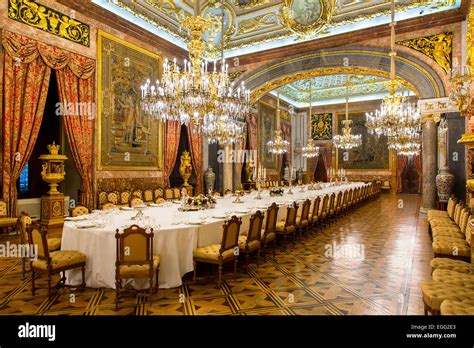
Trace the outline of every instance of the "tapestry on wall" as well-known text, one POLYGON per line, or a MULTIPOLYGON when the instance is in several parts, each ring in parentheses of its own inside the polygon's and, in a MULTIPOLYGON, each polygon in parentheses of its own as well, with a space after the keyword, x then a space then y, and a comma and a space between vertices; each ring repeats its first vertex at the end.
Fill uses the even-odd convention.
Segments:
POLYGON ((162 170, 162 125, 143 113, 140 106, 141 87, 147 79, 154 81, 159 78, 161 62, 160 57, 152 53, 118 39, 106 33, 99 32, 98 44, 99 58, 99 106, 98 110, 99 118, 99 170, 162 170))
MULTIPOLYGON (((339 167, 346 169, 359 169, 363 170, 372 169, 390 169, 389 156, 389 152, 387 144, 387 136, 378 136, 369 134, 366 126, 365 125, 366 119, 365 112, 355 112, 349 114, 349 118, 352 122, 351 126, 352 130, 352 134, 362 134, 362 144, 358 147, 347 151, 343 150, 338 150, 338 159, 339 167)), ((342 121, 346 115, 342 114, 337 116, 337 122, 338 134, 342 134, 342 121)))
POLYGON ((321 114, 313 114, 311 120, 311 135, 314 140, 332 140, 332 113, 323 113, 321 114))
POLYGON ((267 143, 273 138, 276 125, 276 108, 264 102, 260 102, 258 107, 259 111, 260 128, 259 129, 260 157, 260 162, 265 168, 272 169, 277 169, 276 156, 269 153, 269 149, 267 143))

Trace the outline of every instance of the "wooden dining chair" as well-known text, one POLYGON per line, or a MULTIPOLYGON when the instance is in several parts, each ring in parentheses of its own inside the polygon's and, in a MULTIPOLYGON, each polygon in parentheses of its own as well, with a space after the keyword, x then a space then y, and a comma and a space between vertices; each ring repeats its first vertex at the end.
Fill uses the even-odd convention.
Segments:
POLYGON ((122 280, 127 279, 149 279, 149 285, 148 294, 150 303, 153 292, 158 293, 159 268, 160 264, 160 255, 153 255, 153 242, 154 236, 153 229, 147 230, 136 225, 132 225, 121 232, 117 229, 115 234, 116 242, 116 255, 115 272, 116 288, 115 307, 118 308, 120 298, 129 295, 130 291, 123 291, 122 280), (153 281, 155 278, 155 285, 153 288, 153 281))
POLYGON ((132 200, 134 198, 139 198, 143 200, 143 191, 140 189, 136 189, 132 191, 132 198, 131 196, 132 200))
POLYGON ((149 189, 148 189, 143 192, 143 199, 145 203, 153 203, 154 201, 154 195, 153 190, 149 189))
POLYGON ((137 206, 144 205, 144 204, 143 200, 137 197, 133 198, 130 202, 130 207, 135 207, 137 206))
POLYGON ((266 250, 271 242, 273 249, 273 256, 275 259, 276 247, 276 226, 278 215, 279 206, 275 203, 271 203, 273 204, 267 208, 266 219, 264 228, 262 230, 261 240, 261 244, 263 247, 263 251, 264 261, 266 261, 266 250))
POLYGON ((129 206, 132 195, 130 191, 122 191, 120 194, 120 195, 119 205, 122 207, 127 207, 129 206))
POLYGON ((163 198, 164 196, 164 190, 162 188, 158 188, 154 190, 154 195, 155 203, 158 198, 163 198))
POLYGON ((37 254, 34 258, 30 260, 30 268, 32 275, 32 295, 35 295, 35 287, 36 271, 47 275, 48 289, 48 298, 53 295, 51 283, 52 277, 56 274, 62 273, 59 283, 62 286, 84 289, 86 285, 85 280, 85 276, 86 256, 82 253, 78 251, 68 250, 62 250, 50 252, 48 243, 47 230, 37 223, 32 223, 28 230, 28 239, 30 244, 37 246, 37 254), (66 279, 65 271, 75 269, 80 267, 82 274, 82 283, 79 285, 65 285, 66 279))
POLYGON ((108 210, 117 208, 117 206, 115 204, 111 203, 106 203, 106 204, 102 206, 102 210, 108 210))
POLYGON ((299 237, 301 236, 304 231, 306 235, 308 235, 309 223, 309 212, 311 204, 311 200, 307 199, 303 202, 302 208, 301 215, 297 215, 297 217, 295 223, 299 237))
POLYGON ((108 202, 108 196, 107 192, 103 191, 102 191, 98 193, 98 200, 99 208, 100 208, 108 202))
POLYGON ((250 254, 256 253, 256 264, 258 269, 259 263, 260 252, 261 244, 261 234, 264 216, 258 209, 250 218, 248 234, 239 236, 238 240, 239 254, 243 254, 245 257, 245 269, 247 272, 248 266, 248 261, 250 254))
POLYGON ((70 215, 73 217, 82 216, 80 215, 85 215, 89 214, 89 210, 87 207, 80 205, 78 205, 70 210, 70 215))
POLYGON ((223 264, 234 261, 234 276, 236 275, 239 251, 238 244, 238 240, 240 231, 240 227, 242 223, 241 219, 236 216, 232 216, 232 218, 224 223, 223 227, 222 240, 220 244, 213 244, 197 248, 193 252, 194 274, 193 280, 196 282, 197 272, 197 262, 208 263, 218 265, 219 272, 218 273, 218 285, 220 288, 222 281, 222 274, 223 264))
POLYGON ((318 195, 314 200, 310 210, 309 217, 310 231, 315 228, 317 228, 319 219, 319 212, 321 199, 318 195))
POLYGON ((289 205, 288 204, 286 218, 287 219, 277 222, 275 231, 277 236, 281 236, 283 239, 283 247, 286 251, 286 242, 287 236, 293 236, 293 246, 295 246, 296 222, 297 213, 298 209, 298 204, 295 202, 289 205))
POLYGON ((174 199, 173 190, 170 188, 166 188, 165 191, 165 200, 172 200, 174 199))

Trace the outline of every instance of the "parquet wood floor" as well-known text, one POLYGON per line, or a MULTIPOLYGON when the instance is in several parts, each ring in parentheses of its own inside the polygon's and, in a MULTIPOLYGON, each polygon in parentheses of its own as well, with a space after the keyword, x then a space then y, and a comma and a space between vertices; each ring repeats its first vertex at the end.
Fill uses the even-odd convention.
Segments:
MULTIPOLYGON (((192 277, 186 274, 183 286, 173 289, 162 289, 149 306, 146 297, 139 295, 124 299, 118 311, 115 310, 114 301, 115 294, 113 289, 87 289, 83 292, 71 293, 71 289, 62 289, 51 299, 46 298, 46 281, 42 278, 37 284, 41 287, 34 298, 30 293, 31 275, 21 280, 21 262, 17 259, 0 258, 0 315, 202 315, 401 315, 424 314, 419 285, 421 280, 430 278, 429 260, 433 257, 425 218, 418 216, 420 197, 416 195, 396 195, 382 194, 380 198, 365 204, 315 234, 299 241, 294 249, 291 245, 286 252, 279 248, 275 259, 268 257, 266 262, 261 261, 259 269, 252 263, 246 273, 241 267, 235 280, 230 269, 225 269, 223 286, 219 289, 210 271, 200 270, 197 284, 192 283, 192 277)), ((14 237, 2 236, 0 242, 15 241, 14 237)))

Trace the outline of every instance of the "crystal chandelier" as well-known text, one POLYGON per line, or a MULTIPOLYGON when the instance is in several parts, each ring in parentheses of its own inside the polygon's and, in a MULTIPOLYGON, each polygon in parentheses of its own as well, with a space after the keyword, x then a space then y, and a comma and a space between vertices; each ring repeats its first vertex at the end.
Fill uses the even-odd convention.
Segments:
MULTIPOLYGON (((308 139, 309 139, 306 146, 302 148, 302 156, 308 158, 313 158, 319 156, 320 147, 319 149, 319 147, 315 145, 314 141, 311 135, 311 127, 309 127, 309 132, 308 139)), ((310 126, 312 123, 311 124, 312 117, 312 81, 310 78, 309 83, 309 112, 310 126)))
POLYGON ((391 62, 390 69, 389 96, 383 99, 380 109, 374 112, 366 114, 366 125, 369 134, 384 135, 388 137, 388 144, 390 149, 394 150, 401 155, 413 154, 413 152, 419 151, 421 147, 420 135, 421 129, 421 113, 416 103, 410 102, 408 94, 395 95, 397 88, 401 83, 395 76, 395 58, 396 54, 395 49, 395 9, 394 0, 391 0, 391 49, 390 56, 391 62))
POLYGON ((280 155, 284 154, 288 152, 289 144, 289 142, 283 139, 282 135, 282 131, 280 129, 280 102, 279 93, 278 91, 277 98, 277 107, 276 114, 277 112, 276 122, 276 127, 274 139, 269 141, 267 144, 270 153, 276 155, 280 155))
MULTIPOLYGON (((213 111, 205 115, 203 119, 203 133, 209 144, 219 143, 221 145, 229 145, 243 141, 242 140, 244 124, 237 119, 241 115, 246 115, 249 111, 249 104, 247 98, 241 100, 241 93, 247 93, 242 84, 242 91, 239 87, 236 94, 232 94, 231 91, 227 94, 217 96, 215 102, 213 111)), ((221 31, 222 35, 221 50, 221 60, 224 61, 224 4, 222 0, 221 5, 221 31)), ((233 87, 233 82, 230 86, 233 87)))
POLYGON ((449 71, 447 76, 449 85, 451 89, 449 96, 450 101, 456 106, 460 113, 465 114, 472 105, 472 99, 470 91, 470 85, 474 82, 471 74, 469 66, 459 66, 455 60, 453 68, 449 71))
POLYGON ((346 87, 346 99, 345 118, 342 122, 344 126, 342 130, 343 134, 341 135, 335 135, 333 139, 333 143, 336 148, 345 150, 349 150, 356 147, 360 146, 362 142, 362 136, 359 134, 351 134, 351 128, 350 126, 353 121, 348 119, 349 109, 349 74, 348 76, 346 87))
POLYGON ((421 150, 421 134, 417 131, 412 131, 400 135, 398 138, 390 138, 388 141, 388 148, 395 151, 399 155, 409 156, 418 155, 421 150))
MULTIPOLYGON (((200 7, 199 0, 197 0, 195 6, 195 15, 187 17, 182 24, 183 28, 187 29, 190 34, 190 38, 188 42, 189 61, 185 59, 182 66, 177 63, 176 58, 171 62, 166 58, 163 67, 163 76, 153 84, 149 79, 142 88, 141 106, 145 114, 150 115, 155 119, 161 121, 176 120, 188 126, 191 122, 201 128, 207 115, 212 114, 211 120, 224 115, 230 119, 244 118, 249 109, 250 101, 250 93, 245 87, 244 83, 237 87, 230 81, 227 64, 223 58, 218 68, 216 59, 213 64, 202 58, 206 43, 203 37, 204 32, 210 28, 210 21, 200 15, 200 7)), ((222 45, 224 40, 224 32, 222 32, 222 45)))

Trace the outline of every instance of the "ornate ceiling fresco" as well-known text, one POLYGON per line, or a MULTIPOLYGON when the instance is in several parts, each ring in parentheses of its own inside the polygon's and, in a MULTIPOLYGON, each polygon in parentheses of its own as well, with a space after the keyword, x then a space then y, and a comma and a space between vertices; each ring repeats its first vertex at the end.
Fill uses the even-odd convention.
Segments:
MULTIPOLYGON (((390 0, 225 0, 225 56, 230 57, 292 44, 303 41, 338 34, 389 23, 390 0)), ((138 25, 186 49, 186 33, 179 25, 185 17, 193 14, 195 0, 92 0, 97 4, 138 25)), ((453 9, 460 6, 461 0, 438 0, 434 1, 422 0, 398 0, 397 5, 397 21, 453 9)), ((221 39, 220 30, 221 0, 200 0, 201 13, 214 21, 205 39, 210 43, 208 53, 209 59, 218 56, 221 39)))
MULTIPOLYGON (((312 93, 311 100, 313 106, 322 105, 335 104, 345 102, 346 92, 346 86, 349 75, 343 74, 337 74, 335 75, 328 75, 315 77, 311 79, 312 85, 312 93)), ((351 75, 349 85, 349 94, 351 102, 365 100, 371 100, 380 99, 384 96, 389 94, 389 90, 387 85, 388 79, 379 76, 367 75, 355 76, 351 75)), ((309 106, 309 85, 310 79, 299 80, 283 86, 271 92, 274 96, 279 93, 280 98, 288 102, 296 107, 301 108, 309 106)), ((404 94, 409 92, 411 96, 415 94, 411 91, 405 90, 404 94)))

